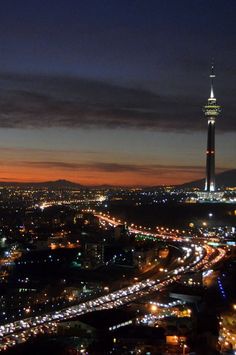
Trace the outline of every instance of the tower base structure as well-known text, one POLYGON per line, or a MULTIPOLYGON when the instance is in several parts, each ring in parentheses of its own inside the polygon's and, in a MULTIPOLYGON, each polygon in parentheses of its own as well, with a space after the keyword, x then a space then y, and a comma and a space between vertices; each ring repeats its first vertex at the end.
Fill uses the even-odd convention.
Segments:
POLYGON ((225 197, 224 199, 225 192, 223 191, 199 191, 195 194, 197 194, 197 201, 201 203, 214 203, 225 202, 225 197))

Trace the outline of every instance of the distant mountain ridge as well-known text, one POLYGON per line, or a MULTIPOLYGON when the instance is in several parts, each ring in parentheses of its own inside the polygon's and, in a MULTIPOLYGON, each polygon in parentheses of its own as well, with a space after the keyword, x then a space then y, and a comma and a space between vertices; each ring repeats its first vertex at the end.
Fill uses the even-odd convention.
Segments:
MULTIPOLYGON (((233 170, 228 170, 218 174, 216 174, 216 185, 218 188, 229 187, 236 187, 236 169, 231 169, 233 170)), ((201 179, 199 180, 198 180, 190 182, 180 185, 179 186, 186 188, 199 188, 204 189, 205 179, 201 179)))
POLYGON ((67 180, 62 179, 58 179, 60 180, 41 182, 0 182, 0 186, 4 187, 5 186, 10 186, 29 187, 46 188, 53 189, 75 189, 80 188, 83 186, 81 184, 72 182, 67 180))
MULTIPOLYGON (((0 181, 0 187, 7 187, 12 186, 21 187, 28 188, 26 187, 45 188, 58 190, 63 189, 72 189, 89 188, 85 185, 83 185, 63 179, 60 179, 55 181, 37 182, 14 182, 0 181)), ((236 187, 236 168, 231 170, 225 171, 216 175, 216 184, 218 188, 225 187, 236 187)), ((204 189, 205 179, 201 179, 178 185, 175 187, 188 188, 197 188, 204 189)), ((119 186, 105 185, 99 185, 95 186, 91 186, 91 188, 116 188, 119 186)), ((144 188, 151 188, 153 189, 161 186, 149 186, 151 187, 144 186, 144 188)), ((143 186, 138 186, 141 188, 143 186)))

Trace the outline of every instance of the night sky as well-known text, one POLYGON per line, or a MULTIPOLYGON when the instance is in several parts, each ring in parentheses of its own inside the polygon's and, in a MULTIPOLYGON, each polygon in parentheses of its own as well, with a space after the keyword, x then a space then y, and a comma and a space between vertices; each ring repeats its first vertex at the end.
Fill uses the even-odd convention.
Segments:
POLYGON ((216 68, 215 94, 224 109, 216 124, 216 162, 218 171, 235 168, 236 134, 236 27, 235 22, 236 0, 147 0, 83 0, 7 0, 0 3, 0 181, 42 181, 58 179, 67 179, 85 184, 175 184, 204 177, 207 123, 203 116, 202 107, 206 102, 210 92, 209 77, 210 62, 214 56, 216 68))

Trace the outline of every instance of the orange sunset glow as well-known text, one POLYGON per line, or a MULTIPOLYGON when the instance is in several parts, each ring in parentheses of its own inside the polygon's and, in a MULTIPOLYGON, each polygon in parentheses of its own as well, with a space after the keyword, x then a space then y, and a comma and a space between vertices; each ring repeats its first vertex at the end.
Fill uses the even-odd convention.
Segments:
POLYGON ((33 167, 25 165, 2 164, 2 167, 0 171, 0 180, 7 182, 39 182, 65 179, 85 185, 100 185, 104 184, 115 185, 162 185, 179 184, 193 180, 198 178, 202 178, 204 173, 201 169, 199 171, 185 168, 178 169, 175 167, 164 167, 156 168, 148 167, 148 171, 143 170, 143 166, 137 167, 136 171, 117 171, 113 172, 109 171, 101 171, 94 166, 94 170, 90 165, 88 169, 83 164, 81 168, 72 169, 64 169, 51 166, 45 167, 41 166, 33 167))

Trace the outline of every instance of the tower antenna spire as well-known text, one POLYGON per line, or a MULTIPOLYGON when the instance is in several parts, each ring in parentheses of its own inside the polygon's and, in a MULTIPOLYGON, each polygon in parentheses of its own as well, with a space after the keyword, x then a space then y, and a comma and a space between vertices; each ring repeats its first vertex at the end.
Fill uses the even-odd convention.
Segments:
POLYGON ((213 99, 214 99, 214 92, 213 85, 213 81, 216 75, 215 74, 215 68, 214 61, 212 58, 211 70, 210 77, 211 81, 211 85, 210 98, 213 99))

